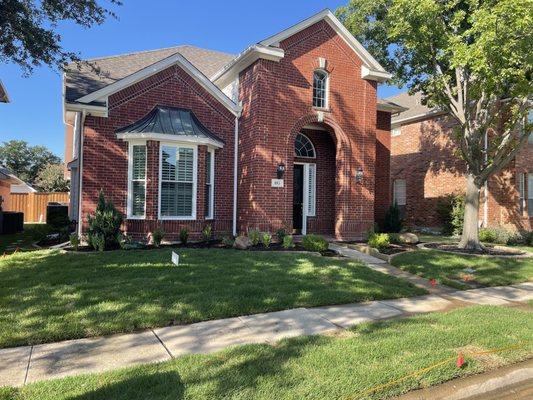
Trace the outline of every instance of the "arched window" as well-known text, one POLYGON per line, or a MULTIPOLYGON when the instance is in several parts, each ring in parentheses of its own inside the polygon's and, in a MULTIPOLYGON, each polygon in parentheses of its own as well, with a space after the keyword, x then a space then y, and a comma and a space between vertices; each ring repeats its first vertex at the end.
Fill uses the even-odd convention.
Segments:
POLYGON ((315 158, 315 151, 314 147, 312 143, 307 136, 300 133, 296 136, 295 143, 295 156, 305 158, 315 158))
POLYGON ((313 77, 313 106, 321 108, 327 108, 327 97, 328 75, 326 71, 320 70, 315 70, 313 77))

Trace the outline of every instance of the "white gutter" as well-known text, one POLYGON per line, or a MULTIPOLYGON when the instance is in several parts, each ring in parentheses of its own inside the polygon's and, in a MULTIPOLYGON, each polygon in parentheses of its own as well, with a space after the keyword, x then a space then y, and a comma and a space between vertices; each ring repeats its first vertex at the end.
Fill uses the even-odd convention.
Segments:
POLYGON ((82 210, 82 198, 83 176, 82 172, 83 168, 83 140, 84 124, 86 116, 86 110, 81 111, 81 116, 79 120, 78 133, 79 131, 79 151, 78 155, 79 159, 79 165, 78 169, 79 179, 78 210, 78 236, 81 237, 82 233, 82 217, 83 219, 82 210))
POLYGON ((233 174, 234 172, 233 187, 233 220, 232 233, 234 237, 237 236, 237 196, 238 174, 238 151, 239 129, 239 116, 235 116, 234 141, 234 169, 233 174))

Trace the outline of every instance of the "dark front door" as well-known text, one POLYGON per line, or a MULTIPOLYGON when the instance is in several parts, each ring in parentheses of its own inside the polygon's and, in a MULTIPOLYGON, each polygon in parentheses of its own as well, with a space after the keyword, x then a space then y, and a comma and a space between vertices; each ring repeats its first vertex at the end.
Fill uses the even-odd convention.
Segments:
POLYGON ((303 189, 304 167, 303 165, 295 164, 294 166, 293 189, 293 228, 296 233, 301 233, 303 220, 303 189))

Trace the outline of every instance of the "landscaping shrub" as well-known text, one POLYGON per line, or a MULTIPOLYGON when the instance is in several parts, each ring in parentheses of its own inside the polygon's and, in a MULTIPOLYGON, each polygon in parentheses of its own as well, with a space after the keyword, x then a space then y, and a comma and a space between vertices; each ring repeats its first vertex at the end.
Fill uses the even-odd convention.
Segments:
POLYGON ((179 236, 180 242, 182 245, 186 245, 188 241, 189 235, 189 231, 186 227, 180 229, 179 236))
POLYGON ((210 225, 206 225, 203 229, 201 233, 204 241, 210 241, 212 238, 212 226, 210 225))
POLYGON ((533 244, 533 231, 528 231, 530 232, 526 232, 522 234, 523 240, 525 245, 532 246, 533 244))
POLYGON ((479 231, 479 237, 480 241, 488 243, 495 243, 497 238, 497 235, 494 229, 490 228, 480 228, 479 231))
POLYGON ((305 249, 309 251, 321 252, 328 249, 328 243, 325 238, 319 235, 314 234, 304 235, 302 240, 302 244, 305 249))
POLYGON ((436 209, 439 219, 442 225, 442 233, 445 235, 459 235, 462 233, 464 212, 464 195, 451 194, 450 195, 442 196, 437 200, 436 209))
POLYGON ((152 237, 153 243, 155 247, 160 247, 162 241, 165 235, 165 234, 164 230, 160 227, 157 227, 152 233, 152 237))
POLYGON ((369 246, 377 249, 380 251, 384 250, 389 247, 390 243, 390 238, 388 234, 386 233, 378 233, 373 235, 369 238, 368 243, 369 246))
POLYGON ((117 237, 120 232, 120 227, 123 221, 123 216, 115 207, 111 201, 107 202, 104 195, 103 191, 100 191, 96 210, 92 215, 88 215, 88 240, 91 246, 97 249, 101 248, 106 249, 118 246, 117 237))
POLYGON ((226 247, 233 247, 234 241, 234 239, 232 237, 228 236, 224 236, 222 239, 222 244, 226 247))
POLYGON ((269 248, 271 243, 272 237, 271 233, 265 232, 261 234, 261 241, 263 245, 265 248, 269 248))
POLYGON ((391 232, 396 233, 400 232, 403 226, 403 220, 400 215, 400 210, 396 203, 395 203, 389 207, 386 214, 383 227, 385 232, 391 232))
POLYGON ((69 241, 71 246, 73 247, 75 251, 77 251, 80 243, 80 239, 77 233, 72 233, 69 237, 69 241))
POLYGON ((390 242, 390 243, 399 244, 403 242, 400 239, 400 234, 396 233, 390 233, 388 234, 390 242))
POLYGON ((283 239, 282 243, 282 247, 285 249, 295 248, 293 237, 290 235, 286 235, 283 239))
POLYGON ((453 227, 453 234, 457 236, 462 234, 463 228, 464 217, 465 209, 465 197, 462 195, 457 195, 454 197, 453 204, 451 214, 451 223, 453 227))
POLYGON ((276 232, 276 235, 279 241, 282 242, 283 242, 284 239, 288 234, 286 229, 282 227, 283 228, 279 228, 276 232))
POLYGON ((248 231, 248 237, 249 238, 252 244, 252 246, 256 246, 259 244, 260 238, 260 233, 258 230, 254 229, 248 231))

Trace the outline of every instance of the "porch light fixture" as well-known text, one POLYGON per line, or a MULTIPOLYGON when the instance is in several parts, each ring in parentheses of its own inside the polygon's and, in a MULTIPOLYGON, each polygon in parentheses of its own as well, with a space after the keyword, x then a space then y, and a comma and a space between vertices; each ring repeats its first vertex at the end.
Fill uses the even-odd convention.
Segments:
POLYGON ((277 179, 282 179, 285 172, 285 165, 282 163, 280 163, 277 167, 276 173, 277 175, 277 179))
POLYGON ((363 180, 363 175, 364 177, 363 170, 360 166, 359 168, 357 168, 355 176, 355 179, 357 183, 361 183, 363 180))

